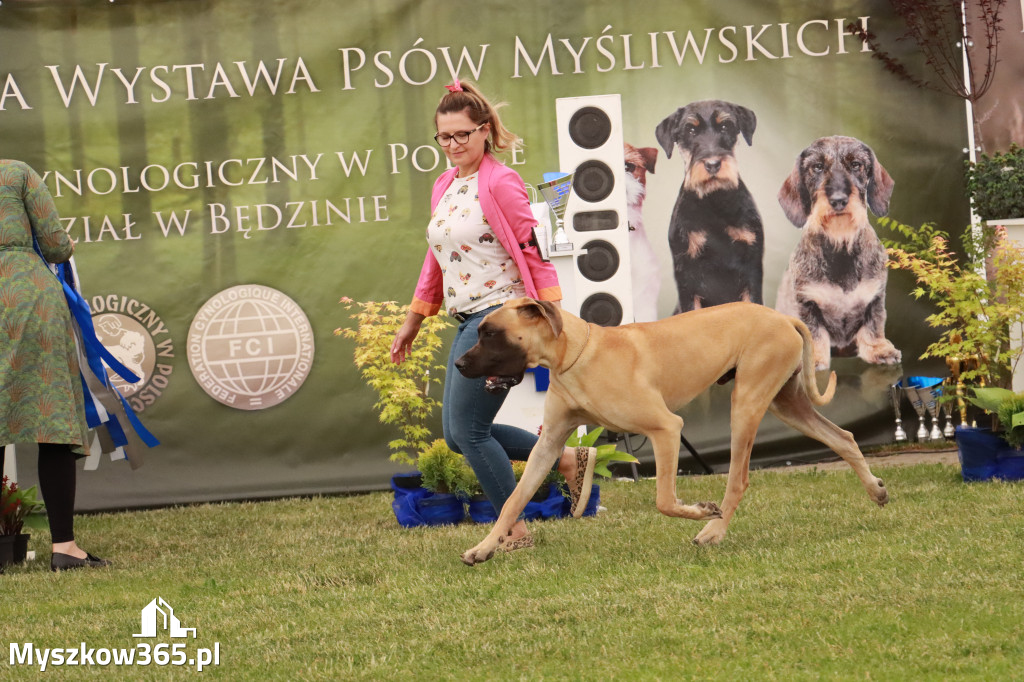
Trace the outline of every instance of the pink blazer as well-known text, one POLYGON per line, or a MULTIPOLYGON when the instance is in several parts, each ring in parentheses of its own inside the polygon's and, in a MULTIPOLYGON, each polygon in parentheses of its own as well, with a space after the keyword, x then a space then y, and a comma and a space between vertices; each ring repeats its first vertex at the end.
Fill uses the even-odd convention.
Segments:
MULTIPOLYGON (((537 246, 519 247, 533 238, 532 228, 538 224, 531 211, 524 183, 518 173, 497 161, 491 154, 485 154, 480 166, 478 182, 480 203, 484 215, 499 241, 518 266, 528 296, 542 300, 559 301, 562 297, 555 269, 551 263, 542 261, 537 246)), ((436 315, 444 300, 443 281, 440 265, 432 252, 428 248, 411 305, 412 310, 425 316, 436 315)), ((458 168, 452 168, 442 174, 434 184, 431 201, 432 213, 458 172, 458 168)))

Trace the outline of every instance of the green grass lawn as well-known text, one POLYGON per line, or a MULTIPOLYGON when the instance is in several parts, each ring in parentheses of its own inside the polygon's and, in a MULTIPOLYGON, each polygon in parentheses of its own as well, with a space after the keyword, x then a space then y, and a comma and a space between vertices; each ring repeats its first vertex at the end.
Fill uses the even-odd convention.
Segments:
MULTIPOLYGON (((76 531, 82 546, 117 563, 112 569, 51 574, 46 531, 34 530, 32 545, 40 559, 0 576, 0 628, 3 644, 32 642, 36 647, 126 648, 187 640, 139 639, 141 609, 158 595, 172 605, 183 626, 198 629, 187 650, 220 645, 220 662, 202 675, 232 679, 516 680, 711 679, 1007 680, 1024 678, 1024 530, 1020 483, 963 484, 956 466, 922 465, 880 469, 893 500, 884 510, 871 503, 852 472, 756 472, 723 546, 699 549, 689 542, 702 525, 661 516, 654 507, 654 482, 603 484, 604 512, 594 518, 533 523, 537 546, 469 569, 458 556, 487 532, 484 526, 402 529, 396 524, 386 494, 213 505, 79 517, 76 531)), ((180 677, 186 667, 50 667, 46 679, 180 677)), ((725 476, 680 478, 680 495, 685 501, 722 499, 725 476)), ((22 665, 9 672, 9 651, 0 663, 0 679, 31 679, 42 675, 22 665)))

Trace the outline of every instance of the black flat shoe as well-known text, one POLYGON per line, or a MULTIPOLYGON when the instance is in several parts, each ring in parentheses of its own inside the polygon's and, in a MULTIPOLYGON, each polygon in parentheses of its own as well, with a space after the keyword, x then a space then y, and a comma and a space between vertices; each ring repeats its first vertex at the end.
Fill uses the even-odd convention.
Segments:
POLYGON ((78 558, 68 554, 60 553, 53 553, 51 557, 51 571, 57 572, 63 570, 75 569, 84 567, 95 568, 105 567, 111 565, 110 561, 102 559, 88 553, 86 558, 78 558))

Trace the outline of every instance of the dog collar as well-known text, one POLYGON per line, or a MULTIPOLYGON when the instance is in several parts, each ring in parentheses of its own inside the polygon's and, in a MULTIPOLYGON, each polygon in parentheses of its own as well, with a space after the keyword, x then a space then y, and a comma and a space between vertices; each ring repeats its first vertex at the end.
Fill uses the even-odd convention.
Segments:
POLYGON ((587 332, 586 337, 584 343, 581 347, 577 355, 569 366, 562 370, 562 373, 568 372, 576 363, 578 361, 586 347, 589 341, 591 329, 591 324, 587 322, 587 332))

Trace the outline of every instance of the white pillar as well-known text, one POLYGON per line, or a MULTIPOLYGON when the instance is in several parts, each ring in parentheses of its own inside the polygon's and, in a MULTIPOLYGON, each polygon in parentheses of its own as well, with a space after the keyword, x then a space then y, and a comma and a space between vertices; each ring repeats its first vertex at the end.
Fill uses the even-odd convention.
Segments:
POLYGON ((12 481, 17 482, 17 465, 15 455, 15 446, 11 444, 3 446, 5 448, 4 455, 4 463, 3 470, 0 474, 0 480, 2 476, 6 476, 12 481))

